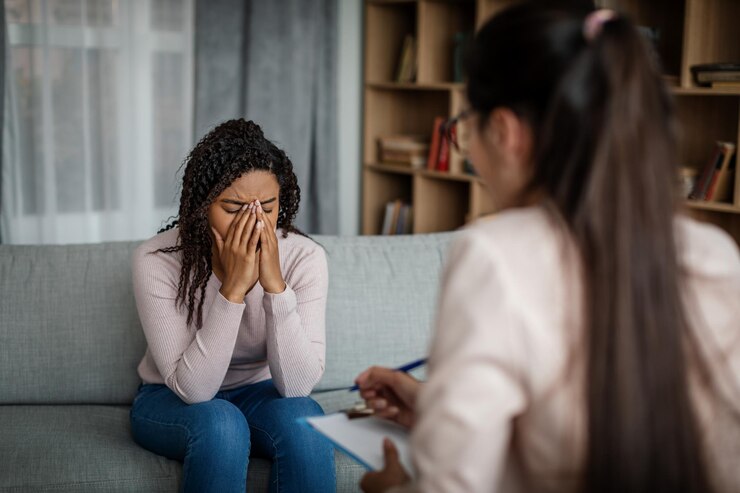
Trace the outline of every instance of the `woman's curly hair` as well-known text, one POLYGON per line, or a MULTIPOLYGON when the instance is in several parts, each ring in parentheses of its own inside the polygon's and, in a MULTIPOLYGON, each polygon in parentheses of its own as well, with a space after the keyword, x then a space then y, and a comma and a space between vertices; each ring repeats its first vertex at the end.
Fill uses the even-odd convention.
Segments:
POLYGON ((164 232, 178 225, 179 231, 176 245, 158 250, 152 253, 182 252, 182 262, 176 302, 181 308, 187 304, 188 313, 187 324, 191 324, 195 318, 197 328, 202 327, 202 315, 206 286, 212 273, 212 239, 209 233, 208 209, 215 199, 239 177, 253 171, 268 171, 276 177, 280 189, 277 225, 285 238, 291 232, 303 234, 292 225, 300 203, 300 191, 292 163, 285 153, 266 138, 260 126, 253 122, 235 118, 220 124, 202 138, 193 149, 184 162, 185 169, 183 178, 179 212, 175 219, 157 233, 164 232))

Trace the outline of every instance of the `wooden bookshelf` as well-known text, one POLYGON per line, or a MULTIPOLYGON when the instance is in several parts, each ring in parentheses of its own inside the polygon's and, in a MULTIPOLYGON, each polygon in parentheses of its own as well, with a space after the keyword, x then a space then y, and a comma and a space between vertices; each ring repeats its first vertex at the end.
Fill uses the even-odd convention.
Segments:
MULTIPOLYGON (((453 81, 453 38, 456 32, 477 30, 493 15, 518 0, 365 0, 363 152, 362 234, 380 234, 386 202, 400 199, 413 205, 413 233, 422 233, 452 230, 496 210, 480 179, 463 171, 463 157, 452 153, 449 173, 379 162, 378 137, 399 134, 430 134, 435 116, 451 117, 464 108, 464 84, 453 81), (404 37, 410 34, 417 40, 417 77, 414 83, 397 83, 395 77, 404 37)), ((697 86, 691 77, 690 66, 697 64, 740 60, 740 45, 736 26, 740 24, 740 0, 596 0, 599 6, 624 11, 639 25, 657 29, 661 33, 656 46, 668 83, 674 93, 680 128, 679 160, 681 165, 701 169, 709 158, 716 140, 732 141, 740 148, 740 88, 706 88, 697 86)), ((732 203, 686 201, 686 210, 695 217, 717 224, 727 230, 740 244, 740 172, 739 168, 735 175, 732 203)))

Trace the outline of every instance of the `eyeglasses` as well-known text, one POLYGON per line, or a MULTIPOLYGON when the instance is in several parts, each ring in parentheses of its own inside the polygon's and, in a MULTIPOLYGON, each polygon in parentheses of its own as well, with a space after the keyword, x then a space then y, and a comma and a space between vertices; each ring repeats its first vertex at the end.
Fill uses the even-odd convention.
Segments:
POLYGON ((459 138, 458 125, 461 121, 465 120, 472 113, 470 109, 464 110, 454 117, 447 120, 443 125, 443 132, 445 136, 455 149, 457 152, 461 152, 461 147, 458 138, 459 138))

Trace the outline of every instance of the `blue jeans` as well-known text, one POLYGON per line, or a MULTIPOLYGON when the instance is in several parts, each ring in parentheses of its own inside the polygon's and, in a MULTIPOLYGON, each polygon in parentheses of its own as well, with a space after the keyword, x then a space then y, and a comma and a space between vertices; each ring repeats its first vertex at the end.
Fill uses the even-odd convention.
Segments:
POLYGON ((141 384, 130 413, 133 438, 141 446, 157 454, 183 462, 182 492, 245 492, 247 469, 250 455, 271 460, 270 492, 335 492, 336 486, 333 447, 330 442, 306 427, 296 423, 296 418, 323 414, 321 407, 310 398, 282 398, 269 380, 231 390, 220 392, 210 401, 188 405, 165 385, 141 384))

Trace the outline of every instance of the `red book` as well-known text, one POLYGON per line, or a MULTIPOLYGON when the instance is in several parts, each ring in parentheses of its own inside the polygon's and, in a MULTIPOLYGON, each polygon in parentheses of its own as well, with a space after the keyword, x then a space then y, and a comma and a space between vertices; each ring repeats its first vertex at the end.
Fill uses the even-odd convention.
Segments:
POLYGON ((707 190, 718 160, 721 162, 722 158, 722 147, 717 143, 715 145, 711 160, 705 165, 688 199, 697 200, 705 200, 707 190))
POLYGON ((441 172, 449 172, 450 143, 447 135, 442 135, 439 153, 439 157, 437 165, 437 170, 441 172))
POLYGON ((436 170, 438 160, 441 136, 441 129, 444 122, 444 117, 436 117, 434 121, 431 141, 427 166, 427 170, 436 170))
POLYGON ((720 149, 720 158, 717 159, 715 169, 714 169, 705 195, 703 198, 710 201, 714 198, 716 188, 719 178, 723 171, 728 165, 735 147, 735 144, 724 142, 718 142, 720 149))

